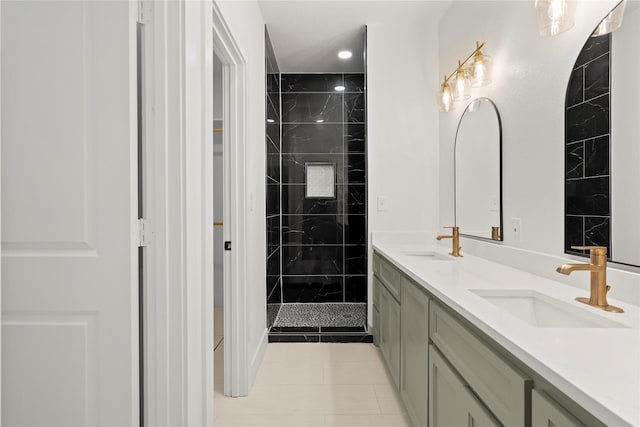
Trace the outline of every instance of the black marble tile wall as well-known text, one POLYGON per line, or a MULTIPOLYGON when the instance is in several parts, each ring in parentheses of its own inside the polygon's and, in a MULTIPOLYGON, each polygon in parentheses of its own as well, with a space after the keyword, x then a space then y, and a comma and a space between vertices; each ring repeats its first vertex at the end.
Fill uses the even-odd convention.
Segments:
POLYGON ((267 263, 266 280, 267 312, 267 323, 269 327, 273 325, 282 304, 282 257, 281 190, 282 177, 281 158, 281 101, 280 74, 275 55, 268 32, 265 27, 266 77, 266 97, 265 101, 266 123, 266 216, 267 241, 266 250, 267 263))
POLYGON ((282 104, 281 166, 282 202, 282 303, 367 302, 367 250, 366 185, 367 179, 365 127, 366 111, 364 74, 281 74, 282 104), (315 162, 336 164, 336 198, 305 199, 305 164, 315 162), (336 90, 341 85, 345 90, 336 90))
POLYGON ((610 191, 610 92, 611 36, 609 34, 599 37, 589 37, 577 60, 568 85, 566 100, 565 125, 565 253, 587 256, 586 251, 576 251, 570 246, 587 245, 604 246, 608 248, 608 257, 611 258, 610 234, 611 208, 610 191))

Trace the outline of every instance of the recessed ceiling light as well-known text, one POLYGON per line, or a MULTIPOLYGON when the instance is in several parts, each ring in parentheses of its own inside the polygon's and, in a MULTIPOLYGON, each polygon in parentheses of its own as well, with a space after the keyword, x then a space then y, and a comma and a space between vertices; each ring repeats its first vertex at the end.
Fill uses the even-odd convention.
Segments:
POLYGON ((347 50, 343 50, 338 53, 338 57, 341 59, 348 59, 352 57, 352 52, 347 50))
POLYGON ((317 118, 316 123, 323 123, 324 121, 324 119, 318 119, 317 118))
POLYGON ((337 91, 343 91, 345 90, 345 86, 339 85, 334 88, 336 92, 337 91))
POLYGON ((269 123, 273 123, 276 121, 273 119, 268 118, 267 121, 269 123))

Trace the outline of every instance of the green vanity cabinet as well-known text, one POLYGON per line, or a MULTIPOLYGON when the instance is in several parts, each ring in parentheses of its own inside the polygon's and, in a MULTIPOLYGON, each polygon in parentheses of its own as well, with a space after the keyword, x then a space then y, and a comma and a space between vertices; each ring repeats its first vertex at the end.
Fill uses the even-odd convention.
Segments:
POLYGON ((408 414, 414 426, 427 426, 428 422, 428 390, 429 386, 428 379, 428 366, 429 348, 428 341, 429 325, 429 300, 428 295, 409 279, 403 277, 401 281, 401 348, 400 379, 400 393, 408 414))
POLYGON ((385 363, 414 427, 493 426, 523 427, 562 426, 572 427, 605 425, 529 367, 420 285, 411 279, 378 253, 374 251, 373 264, 373 312, 372 327, 375 341, 380 348, 385 363))
POLYGON ((435 346, 459 374, 480 400, 502 424, 512 427, 521 427, 528 426, 528 417, 530 413, 531 390, 533 385, 533 381, 498 354, 485 342, 478 337, 449 311, 440 304, 432 300, 430 307, 430 338, 435 346))
POLYGON ((379 346, 388 369, 396 388, 399 389, 400 353, 400 304, 388 290, 384 285, 380 290, 379 300, 380 304, 379 311, 380 316, 379 321, 379 346))
POLYGON ((574 427, 584 427, 584 425, 571 414, 543 392, 539 392, 538 390, 533 390, 532 395, 532 427, 547 427, 551 426, 574 427))
POLYGON ((429 426, 436 427, 466 426, 481 427, 496 427, 501 425, 482 403, 478 399, 453 368, 433 345, 429 345, 429 426))

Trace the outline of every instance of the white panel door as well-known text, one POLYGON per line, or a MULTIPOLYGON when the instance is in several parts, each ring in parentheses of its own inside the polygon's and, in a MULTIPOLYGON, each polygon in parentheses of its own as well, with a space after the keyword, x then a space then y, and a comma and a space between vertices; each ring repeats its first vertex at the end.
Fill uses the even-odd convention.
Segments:
POLYGON ((138 424, 138 399, 137 250, 134 246, 134 221, 136 217, 136 156, 135 3, 123 1, 1 1, 2 222, 2 426, 125 426, 138 424))

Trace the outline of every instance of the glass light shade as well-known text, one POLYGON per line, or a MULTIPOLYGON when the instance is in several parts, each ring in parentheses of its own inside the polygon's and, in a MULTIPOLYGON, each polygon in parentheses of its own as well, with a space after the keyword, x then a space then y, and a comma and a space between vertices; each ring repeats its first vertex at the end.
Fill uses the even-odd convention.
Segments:
POLYGON ((479 87, 484 86, 491 83, 492 75, 492 60, 491 56, 483 55, 479 50, 474 57, 473 62, 471 66, 471 77, 472 75, 471 86, 474 87, 479 87))
POLYGON ((575 21, 575 14, 576 0, 536 0, 535 5, 537 16, 539 32, 541 36, 554 36, 573 28, 575 21))
POLYGON ((592 38, 593 37, 601 36, 614 31, 621 27, 623 19, 626 4, 626 0, 623 0, 602 20, 596 29, 592 34, 592 38))
POLYGON ((454 99, 453 92, 450 85, 446 82, 441 85, 441 91, 438 93, 437 98, 438 103, 440 112, 448 112, 453 109, 454 105, 454 99))
POLYGON ((454 100, 466 100, 470 98, 470 94, 469 91, 471 86, 471 82, 469 76, 469 71, 463 68, 459 67, 456 73, 456 76, 454 84, 454 100))

